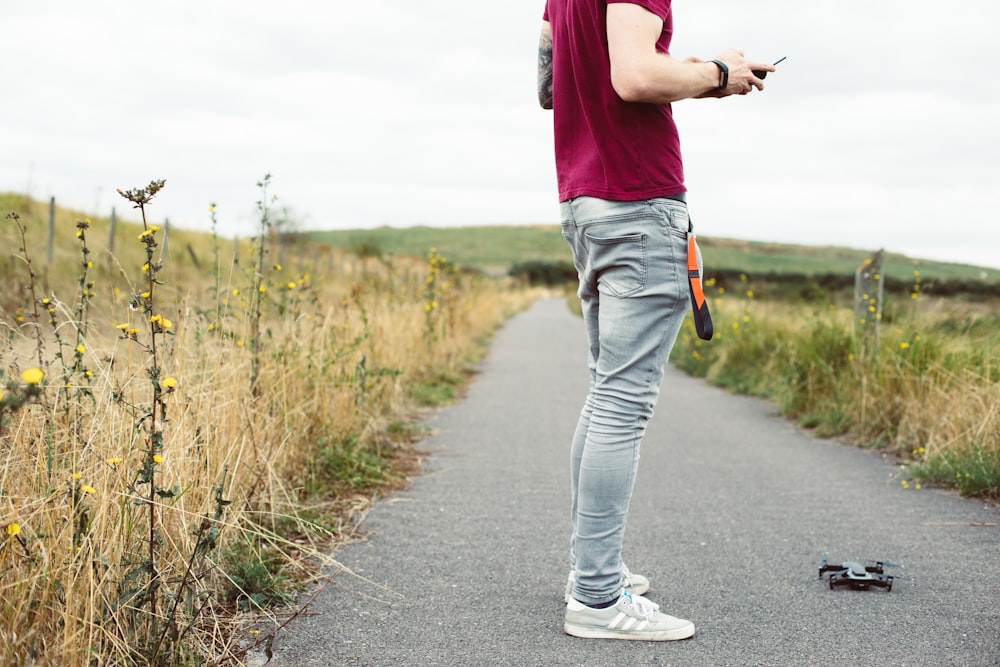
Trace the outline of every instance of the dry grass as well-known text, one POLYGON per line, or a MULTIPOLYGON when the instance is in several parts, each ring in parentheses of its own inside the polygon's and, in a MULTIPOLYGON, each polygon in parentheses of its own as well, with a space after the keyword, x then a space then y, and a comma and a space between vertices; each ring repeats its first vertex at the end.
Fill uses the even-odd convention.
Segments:
POLYGON ((744 294, 713 300, 717 337, 708 343, 698 340, 690 327, 682 334, 672 359, 686 370, 739 392, 767 397, 779 405, 784 413, 822 436, 840 436, 862 445, 881 447, 907 465, 899 483, 912 488, 922 480, 956 488, 971 496, 1000 498, 1000 367, 997 363, 998 339, 996 309, 954 300, 915 298, 894 306, 883 326, 877 343, 867 342, 850 309, 825 306, 811 308, 798 304, 760 301, 744 294))
POLYGON ((28 253, 37 276, 31 280, 22 250, 4 278, 19 288, 5 293, 0 421, 0 665, 237 664, 249 644, 266 641, 268 633, 248 634, 248 623, 285 604, 315 570, 331 540, 350 538, 352 512, 361 511, 380 490, 403 483, 413 455, 415 399, 429 388, 458 388, 494 328, 535 296, 525 290, 458 271, 434 252, 424 260, 399 259, 391 263, 299 247, 295 271, 269 259, 251 266, 249 246, 242 245, 240 263, 203 236, 181 244, 171 237, 172 250, 160 269, 143 272, 143 239, 86 269, 83 240, 95 245, 101 224, 85 229, 73 256, 62 246, 49 270, 32 249, 37 217, 25 216, 28 253), (202 255, 201 269, 181 259, 202 255), (214 251, 227 260, 205 266, 214 251))

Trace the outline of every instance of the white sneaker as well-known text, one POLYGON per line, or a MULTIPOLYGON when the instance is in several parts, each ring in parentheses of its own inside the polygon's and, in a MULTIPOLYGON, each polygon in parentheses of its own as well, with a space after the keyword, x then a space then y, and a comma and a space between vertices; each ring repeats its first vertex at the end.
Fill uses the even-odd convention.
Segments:
MULTIPOLYGON (((623 562, 622 564, 622 574, 621 585, 624 590, 634 595, 643 595, 649 590, 650 584, 649 580, 644 576, 631 573, 623 562)), ((570 571, 564 593, 564 600, 567 604, 572 598, 572 589, 575 582, 575 572, 570 571)))
POLYGON ((593 609, 572 598, 567 605, 563 630, 569 635, 585 638, 657 641, 669 641, 685 639, 695 635, 695 627, 692 622, 658 612, 659 606, 643 597, 624 592, 615 604, 604 609, 593 609))

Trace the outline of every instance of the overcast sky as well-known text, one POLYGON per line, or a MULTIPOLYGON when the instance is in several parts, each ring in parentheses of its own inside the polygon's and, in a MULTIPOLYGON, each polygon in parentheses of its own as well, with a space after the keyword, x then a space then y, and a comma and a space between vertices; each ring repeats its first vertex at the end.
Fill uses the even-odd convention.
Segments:
MULTIPOLYGON (((208 205, 214 201, 223 233, 253 233, 258 179, 271 172, 273 194, 310 228, 558 222, 550 114, 538 108, 535 93, 537 39, 544 0, 458 2, 441 0, 281 1, 173 0, 169 2, 0 0, 0 189, 50 198, 92 214, 130 213, 115 191, 166 178, 168 182, 151 212, 180 226, 209 229, 208 205)), ((687 100, 674 105, 684 151, 692 216, 702 236, 877 248, 923 257, 1000 267, 1000 79, 995 70, 1000 57, 1000 3, 990 0, 932 3, 925 0, 845 0, 835 3, 765 0, 676 1, 673 55, 711 58, 733 45, 765 61, 787 56, 762 93, 722 100, 687 100)))

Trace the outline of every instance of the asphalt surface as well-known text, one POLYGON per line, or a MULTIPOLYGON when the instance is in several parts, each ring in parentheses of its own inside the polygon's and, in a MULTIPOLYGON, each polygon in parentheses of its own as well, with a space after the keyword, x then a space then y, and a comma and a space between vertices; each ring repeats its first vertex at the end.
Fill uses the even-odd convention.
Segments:
POLYGON ((670 368, 644 444, 623 553, 630 568, 651 578, 650 597, 667 613, 693 620, 698 634, 679 643, 577 639, 562 633, 569 521, 568 445, 587 387, 584 329, 562 301, 546 299, 513 319, 501 330, 465 401, 432 416, 426 466, 409 489, 376 504, 364 521, 369 540, 344 547, 335 557, 355 574, 339 573, 310 606, 310 613, 291 622, 274 640, 272 666, 355 665, 659 665, 1000 666, 1000 513, 995 507, 941 490, 902 488, 896 466, 873 452, 810 436, 796 429, 762 401, 732 395, 670 368), (878 559, 900 564, 892 590, 831 590, 816 572, 824 551, 832 561, 878 559))

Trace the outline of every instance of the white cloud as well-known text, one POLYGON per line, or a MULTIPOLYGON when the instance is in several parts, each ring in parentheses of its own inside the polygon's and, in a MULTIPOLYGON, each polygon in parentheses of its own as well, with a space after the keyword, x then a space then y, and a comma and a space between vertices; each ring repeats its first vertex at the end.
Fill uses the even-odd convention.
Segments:
MULTIPOLYGON (((492 4, 394 0, 342 3, 178 0, 163 6, 96 0, 84 4, 53 0, 0 7, 6 37, 0 45, 6 101, 0 108, 0 189, 25 191, 94 212, 126 210, 113 188, 138 186, 155 177, 169 180, 153 211, 182 225, 208 227, 208 202, 216 202, 226 232, 252 230, 258 179, 270 171, 275 192, 311 226, 557 222, 550 117, 535 103, 535 52, 543 0, 515 0, 492 4)), ((709 57, 733 45, 767 60, 787 56, 760 96, 677 103, 694 215, 702 234, 782 241, 876 247, 1000 266, 992 197, 1000 188, 999 80, 985 69, 1000 54, 990 31, 1000 18, 1000 4, 973 0, 943 8, 924 2, 846 0, 837 4, 722 1, 676 4, 674 54, 709 57)))

